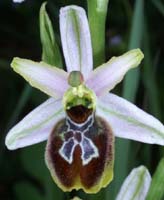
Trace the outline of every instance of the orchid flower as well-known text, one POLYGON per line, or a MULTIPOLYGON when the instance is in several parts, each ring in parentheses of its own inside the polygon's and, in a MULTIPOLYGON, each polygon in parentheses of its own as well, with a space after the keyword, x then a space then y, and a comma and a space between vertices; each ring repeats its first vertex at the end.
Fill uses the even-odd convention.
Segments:
POLYGON ((68 191, 82 189, 88 193, 97 193, 102 187, 106 187, 111 181, 113 177, 114 153, 114 136, 135 140, 146 143, 164 145, 164 126, 156 119, 126 100, 109 92, 121 81, 128 70, 138 66, 143 58, 142 52, 138 49, 131 50, 121 56, 112 58, 107 62, 93 70, 92 49, 89 27, 85 11, 81 8, 77 6, 68 6, 60 9, 60 29, 62 45, 67 71, 58 68, 42 62, 34 62, 30 60, 18 58, 14 58, 11 65, 15 72, 19 74, 34 87, 42 91, 51 97, 31 112, 21 121, 10 130, 6 138, 6 144, 8 149, 12 150, 41 142, 48 139, 45 156, 46 163, 54 180, 63 191, 68 191))

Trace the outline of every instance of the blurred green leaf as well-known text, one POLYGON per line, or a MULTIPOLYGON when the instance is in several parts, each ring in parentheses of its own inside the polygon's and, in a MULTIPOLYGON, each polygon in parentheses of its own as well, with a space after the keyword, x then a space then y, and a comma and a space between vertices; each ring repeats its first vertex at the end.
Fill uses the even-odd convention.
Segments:
POLYGON ((162 158, 160 162, 161 163, 159 163, 154 175, 153 176, 152 182, 147 196, 146 200, 162 200, 164 197, 164 158, 162 158))
POLYGON ((45 200, 45 197, 42 195, 41 194, 33 185, 27 182, 19 182, 21 183, 17 183, 14 187, 14 190, 16 195, 16 199, 19 200, 45 200))
MULTIPOLYGON (((144 5, 144 1, 142 0, 136 0, 134 13, 133 17, 131 33, 130 34, 129 47, 128 49, 140 48, 142 39, 143 39, 143 21, 144 5)), ((125 78, 123 88, 123 97, 133 102, 135 101, 135 99, 138 87, 139 81, 139 67, 128 72, 125 78)))
POLYGON ((159 118, 161 117, 161 113, 159 101, 159 97, 157 83, 155 76, 156 76, 155 72, 155 68, 153 60, 151 55, 151 51, 150 50, 152 49, 150 43, 150 39, 149 37, 147 23, 145 19, 144 30, 145 28, 144 35, 144 49, 145 55, 143 73, 143 82, 146 88, 146 90, 148 94, 148 99, 150 106, 150 110, 152 114, 159 118))
POLYGON ((21 157, 23 165, 26 171, 28 171, 31 175, 37 179, 39 179, 40 182, 44 182, 46 176, 49 176, 48 170, 46 168, 44 160, 44 157, 45 143, 40 143, 42 144, 39 144, 24 148, 21 152, 21 157))
POLYGON ((48 200, 53 200, 54 197, 58 197, 58 199, 62 199, 63 193, 56 185, 53 181, 51 177, 50 173, 47 167, 46 166, 44 158, 45 150, 45 143, 41 143, 41 144, 34 145, 26 148, 22 150, 21 155, 22 162, 24 167, 26 171, 42 184, 42 186, 45 190, 45 199, 48 200))
MULTIPOLYGON (((126 177, 128 173, 128 169, 130 150, 130 141, 118 138, 116 140, 116 151, 115 172, 115 179, 113 192, 115 196, 116 195, 125 177, 126 177)), ((135 4, 131 31, 130 36, 129 45, 128 49, 138 48, 141 46, 141 42, 143 35, 143 25, 142 27, 144 8, 144 1, 142 0, 136 0, 135 4)), ((134 103, 135 99, 138 87, 139 81, 139 70, 140 69, 136 68, 127 73, 127 74, 123 83, 123 97, 134 103)))
POLYGON ((26 104, 29 99, 32 92, 32 87, 27 84, 25 84, 24 88, 17 103, 13 112, 11 116, 7 125, 8 128, 11 128, 17 120, 20 114, 24 108, 26 104))
POLYGON ((42 60, 52 65, 57 67, 62 68, 62 60, 59 48, 56 42, 54 33, 52 24, 50 19, 47 13, 46 8, 46 2, 44 2, 41 7, 40 12, 40 34, 42 46, 42 60))
POLYGON ((0 69, 3 69, 8 70, 9 68, 8 67, 10 63, 8 60, 1 58, 0 59, 0 69))
POLYGON ((161 2, 161 0, 152 0, 152 1, 154 5, 163 16, 164 16, 164 3, 161 2))
POLYGON ((88 8, 88 16, 90 28, 92 42, 93 54, 94 63, 94 67, 96 67, 101 64, 104 63, 105 59, 105 25, 107 12, 108 4, 108 0, 87 0, 88 8))

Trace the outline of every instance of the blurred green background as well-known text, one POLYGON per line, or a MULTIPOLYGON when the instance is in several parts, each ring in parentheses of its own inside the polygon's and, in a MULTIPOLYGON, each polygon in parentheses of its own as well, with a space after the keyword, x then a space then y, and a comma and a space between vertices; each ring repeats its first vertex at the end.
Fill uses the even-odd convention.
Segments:
MULTIPOLYGON (((3 143, 8 130, 25 115, 35 107, 45 100, 47 96, 37 90, 30 87, 22 78, 12 71, 10 64, 12 58, 16 56, 41 61, 41 47, 39 31, 39 10, 43 0, 27 0, 21 4, 15 4, 10 0, 0 0, 0 99, 0 200, 38 200, 69 199, 76 195, 86 200, 99 199, 114 200, 122 182, 132 168, 141 165, 145 165, 150 171, 153 174, 160 159, 164 154, 164 148, 156 145, 149 145, 117 138, 115 148, 116 153, 114 181, 105 189, 95 195, 85 195, 82 191, 67 193, 63 193, 52 180, 44 162, 44 155, 45 143, 39 144, 22 149, 12 151, 8 151, 3 143)), ((109 3, 106 25, 106 60, 112 56, 116 56, 121 54, 129 49, 140 47, 145 54, 145 58, 141 65, 140 69, 129 73, 125 80, 117 86, 114 92, 134 102, 140 107, 158 118, 164 123, 164 22, 164 2, 157 0, 135 0, 110 0, 109 3)), ((54 30, 59 44, 60 44, 58 17, 60 7, 71 4, 82 5, 87 11, 87 2, 76 0, 51 0, 48 1, 47 10, 54 26, 54 30)))

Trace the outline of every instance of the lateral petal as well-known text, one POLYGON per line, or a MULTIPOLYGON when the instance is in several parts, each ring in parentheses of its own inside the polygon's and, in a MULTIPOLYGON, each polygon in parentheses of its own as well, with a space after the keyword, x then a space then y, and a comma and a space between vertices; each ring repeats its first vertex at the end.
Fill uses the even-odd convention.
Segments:
POLYGON ((57 97, 62 97, 64 93, 68 88, 67 77, 68 76, 66 72, 64 70, 54 67, 43 62, 38 63, 27 59, 15 58, 14 58, 11 64, 11 65, 15 72, 17 72, 19 74, 34 87, 42 91, 48 95, 56 98, 57 97))
POLYGON ((122 80, 124 76, 127 72, 130 69, 138 66, 143 58, 144 57, 143 54, 140 49, 135 49, 130 51, 129 51, 121 56, 112 58, 106 63, 98 67, 91 73, 86 82, 86 83, 88 86, 90 88, 95 92, 97 96, 101 96, 103 95, 112 89, 122 80))
POLYGON ((111 126, 113 130, 113 133, 118 137, 130 139, 135 140, 146 143, 164 145, 164 127, 162 123, 154 117, 140 109, 136 106, 126 100, 111 93, 110 93, 98 99, 97 111, 97 115, 99 115, 103 117, 108 121, 111 126))

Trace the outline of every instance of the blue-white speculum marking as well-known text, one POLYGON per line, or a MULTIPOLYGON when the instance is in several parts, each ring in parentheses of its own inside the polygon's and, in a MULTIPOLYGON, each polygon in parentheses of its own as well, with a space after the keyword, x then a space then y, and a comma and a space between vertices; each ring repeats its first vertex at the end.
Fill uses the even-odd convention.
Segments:
POLYGON ((88 131, 93 124, 94 117, 92 113, 92 115, 88 117, 87 121, 81 124, 78 124, 74 122, 67 116, 67 125, 68 127, 66 132, 65 134, 67 138, 67 134, 73 133, 69 139, 67 140, 63 139, 65 140, 59 152, 62 157, 71 164, 73 161, 73 154, 76 146, 79 145, 80 145, 82 153, 81 156, 82 161, 83 165, 85 165, 89 163, 92 159, 98 157, 99 155, 97 147, 95 146, 91 139, 84 135, 88 131))
POLYGON ((89 163, 92 159, 98 157, 99 153, 97 148, 90 138, 86 135, 90 130, 93 125, 94 119, 95 99, 96 101, 95 94, 85 86, 83 84, 83 78, 82 74, 78 71, 72 71, 69 76, 68 81, 71 87, 65 94, 63 99, 63 103, 66 111, 66 130, 60 135, 62 135, 63 143, 60 149, 59 150, 60 155, 70 164, 73 162, 73 157, 74 151, 77 145, 79 145, 81 149, 81 156, 82 164, 85 165, 89 163), (79 116, 79 119, 78 119, 74 117, 79 116), (74 113, 77 112, 79 113, 74 113), (81 116, 78 115, 80 114, 81 116))

